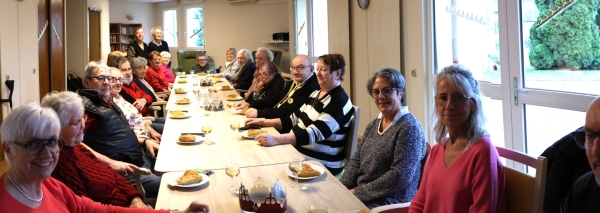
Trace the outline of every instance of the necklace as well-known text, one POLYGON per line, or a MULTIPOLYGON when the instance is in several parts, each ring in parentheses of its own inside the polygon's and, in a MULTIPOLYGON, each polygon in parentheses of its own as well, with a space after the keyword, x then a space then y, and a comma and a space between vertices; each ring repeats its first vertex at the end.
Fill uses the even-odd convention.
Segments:
POLYGON ((19 192, 29 200, 37 202, 41 202, 43 198, 43 192, 40 188, 40 192, 41 196, 39 199, 34 199, 25 194, 15 182, 14 182, 9 174, 7 174, 8 177, 12 184, 17 188, 19 192))

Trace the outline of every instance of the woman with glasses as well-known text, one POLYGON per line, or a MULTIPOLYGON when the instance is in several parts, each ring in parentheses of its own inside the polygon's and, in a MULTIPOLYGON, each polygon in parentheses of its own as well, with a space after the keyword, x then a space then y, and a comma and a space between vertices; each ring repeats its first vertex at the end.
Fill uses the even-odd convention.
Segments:
POLYGON ((345 139, 353 113, 353 105, 341 85, 345 71, 345 61, 343 56, 339 54, 328 54, 319 57, 317 65, 317 79, 321 90, 313 91, 307 101, 289 117, 284 117, 272 119, 257 118, 247 120, 245 125, 254 125, 274 127, 281 132, 289 132, 281 135, 264 134, 258 135, 255 139, 261 146, 273 146, 281 144, 291 144, 309 160, 317 160, 323 164, 333 175, 337 175, 343 170, 345 153, 344 151, 345 139))
POLYGON ((417 193, 411 204, 409 212, 413 213, 424 212, 478 212, 501 213, 506 212, 505 194, 505 181, 503 167, 496 149, 484 127, 485 118, 483 112, 480 88, 477 81, 473 76, 471 72, 460 65, 452 65, 442 69, 436 78, 435 115, 435 122, 434 133, 437 144, 433 146, 417 193))
POLYGON ((229 48, 226 53, 226 56, 225 69, 221 71, 222 72, 214 76, 220 78, 225 78, 229 81, 232 82, 232 78, 238 70, 239 66, 238 67, 238 62, 236 59, 236 54, 237 52, 235 48, 229 48))
MULTIPOLYGON (((283 78, 279 72, 277 65, 270 61, 266 61, 259 69, 259 76, 258 78, 262 86, 258 88, 251 93, 246 101, 251 104, 254 101, 264 100, 265 98, 273 96, 279 96, 286 84, 285 80, 283 78)), ((268 105, 269 108, 273 107, 277 102, 272 100, 268 105)))
MULTIPOLYGON (((76 105, 63 106, 61 103, 58 107, 68 110, 80 110, 79 114, 73 116, 64 114, 60 116, 70 120, 62 122, 52 108, 42 107, 38 103, 29 102, 13 110, 6 118, 0 128, 0 133, 3 147, 11 165, 6 173, 0 176, 0 212, 132 212, 172 212, 168 210, 134 209, 102 204, 84 196, 79 196, 61 182, 51 177, 57 164, 64 163, 70 163, 59 159, 63 151, 71 148, 63 148, 66 142, 60 139, 64 129, 74 125, 81 129, 83 109, 76 105)), ((184 212, 209 212, 209 206, 193 201, 184 212)), ((84 188, 90 195, 98 196, 110 190, 102 189, 98 186, 91 186, 84 188)), ((66 172, 65 178, 76 178, 79 174, 66 172)), ((95 170, 100 168, 83 168, 95 173, 101 172, 95 170)), ((84 160, 80 158, 71 159, 71 163, 84 160)), ((108 168, 107 173, 113 172, 108 168)), ((116 179, 119 175, 111 177, 116 179)), ((90 152, 86 155, 93 156, 90 152)))
POLYGON ((233 77, 233 88, 238 89, 247 90, 251 86, 253 79, 253 75, 256 69, 256 65, 254 64, 254 60, 250 51, 246 49, 241 49, 237 54, 237 59, 239 67, 238 71, 237 71, 233 77))
POLYGON ((147 60, 144 58, 140 57, 136 57, 132 59, 131 60, 131 64, 133 75, 132 82, 133 82, 141 89, 147 94, 152 96, 154 102, 155 101, 162 101, 162 99, 158 98, 158 97, 150 84, 144 79, 146 75, 147 71, 147 60))
POLYGON ((265 47, 259 47, 256 52, 255 55, 255 63, 257 68, 254 73, 252 83, 246 94, 244 98, 244 100, 248 101, 249 97, 252 95, 255 90, 259 90, 259 91, 265 86, 261 79, 259 75, 259 69, 267 62, 272 62, 274 55, 272 51, 265 47))
POLYGON ((374 73, 367 81, 367 90, 371 95, 375 104, 380 111, 379 116, 368 124, 363 134, 362 142, 358 144, 357 150, 349 162, 340 181, 345 186, 370 209, 383 205, 410 202, 417 191, 421 173, 421 165, 426 151, 424 131, 420 122, 414 115, 409 112, 404 98, 405 90, 405 80, 398 70, 390 68, 384 68, 374 73))

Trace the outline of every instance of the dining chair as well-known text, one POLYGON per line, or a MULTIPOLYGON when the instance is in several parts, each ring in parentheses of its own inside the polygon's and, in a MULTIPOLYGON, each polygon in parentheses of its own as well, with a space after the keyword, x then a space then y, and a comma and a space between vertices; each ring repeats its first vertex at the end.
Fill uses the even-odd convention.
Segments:
POLYGON ((528 212, 535 213, 542 213, 544 197, 547 169, 547 159, 542 156, 537 157, 537 158, 521 152, 501 147, 496 147, 498 153, 501 157, 521 163, 536 169, 536 174, 533 176, 510 167, 504 165, 505 178, 506 184, 505 189, 505 193, 507 208, 507 212, 514 213, 528 212))
MULTIPOLYGON (((403 213, 408 212, 411 202, 407 202, 405 203, 393 204, 381 206, 372 209, 372 213, 403 213)), ((419 181, 419 186, 421 180, 423 176, 423 173, 427 164, 427 162, 431 149, 431 145, 427 142, 425 142, 426 146, 426 151, 423 161, 422 159, 421 173, 421 177, 419 181)))
POLYGON ((136 189, 142 196, 142 200, 144 200, 146 199, 145 190, 141 182, 141 175, 148 175, 150 174, 150 170, 146 168, 140 168, 140 169, 135 171, 135 175, 134 173, 133 176, 135 180, 136 185, 136 189))
MULTIPOLYGON (((350 126, 349 124, 348 132, 345 139, 346 140, 345 147, 344 152, 345 150, 345 164, 349 163, 350 160, 356 151, 357 147, 358 139, 358 132, 360 121, 361 108, 357 106, 353 106, 353 115, 350 121, 350 126)), ((338 179, 340 179, 344 172, 344 170, 334 177, 338 179)))

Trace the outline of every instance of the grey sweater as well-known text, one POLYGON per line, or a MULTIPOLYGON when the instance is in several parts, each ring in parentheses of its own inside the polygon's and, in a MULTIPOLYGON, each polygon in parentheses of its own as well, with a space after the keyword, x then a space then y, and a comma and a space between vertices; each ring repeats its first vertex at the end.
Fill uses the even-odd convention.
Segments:
POLYGON ((409 113, 403 115, 386 130, 380 136, 378 128, 382 118, 377 118, 368 124, 363 135, 363 140, 358 146, 355 154, 345 168, 345 172, 340 180, 340 182, 350 189, 354 188, 355 196, 364 203, 370 202, 381 199, 385 199, 392 200, 396 203, 410 202, 417 191, 421 173, 421 163, 424 157, 426 150, 424 133, 420 121, 413 115, 409 113))

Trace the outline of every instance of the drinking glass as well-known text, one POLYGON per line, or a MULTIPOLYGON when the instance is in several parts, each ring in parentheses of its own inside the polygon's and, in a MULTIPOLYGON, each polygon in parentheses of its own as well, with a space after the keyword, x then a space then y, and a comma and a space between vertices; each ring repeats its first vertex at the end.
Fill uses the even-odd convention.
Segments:
POLYGON ((205 111, 206 99, 202 97, 202 95, 199 90, 198 99, 198 103, 200 110, 200 115, 198 116, 202 117, 206 116, 205 111))
POLYGON ((226 171, 225 169, 226 174, 232 178, 232 184, 228 189, 228 191, 235 193, 238 193, 238 190, 236 186, 235 179, 239 174, 240 172, 240 167, 238 163, 230 163, 226 164, 226 171))
POLYGON ((309 213, 327 213, 327 207, 325 205, 319 204, 315 204, 311 206, 309 210, 309 213))
POLYGON ((195 71, 194 70, 190 70, 190 74, 193 75, 195 74, 195 71))
POLYGON ((208 124, 203 124, 201 129, 202 131, 205 135, 207 144, 213 144, 215 143, 211 141, 209 137, 211 132, 212 132, 212 125, 208 124))
POLYGON ((234 140, 238 138, 237 135, 238 134, 240 133, 238 131, 240 127, 241 126, 239 121, 236 119, 232 119, 230 122, 230 127, 233 131, 232 138, 234 140))
POLYGON ((288 169, 289 167, 289 169, 295 177, 295 182, 291 184, 290 185, 291 188, 298 188, 302 187, 302 184, 298 183, 298 174, 301 172, 302 168, 303 160, 301 159, 293 159, 289 161, 288 169))
POLYGON ((233 112, 235 104, 234 102, 227 102, 227 106, 229 110, 229 114, 232 115, 234 115, 234 110, 233 112))

